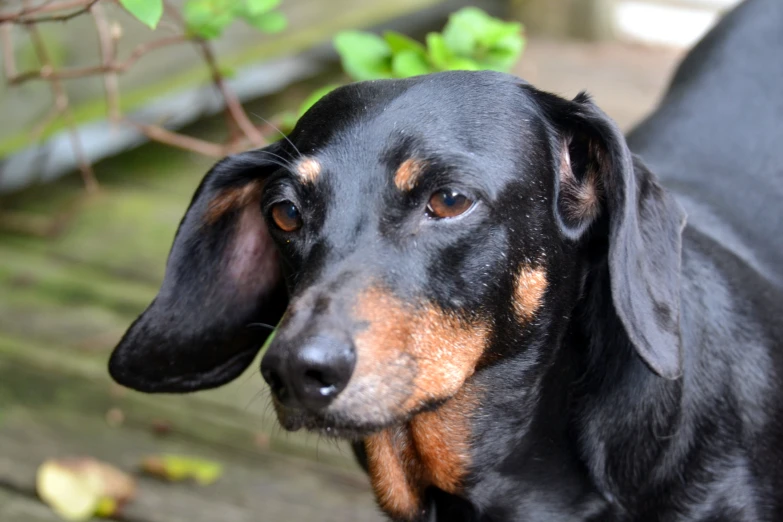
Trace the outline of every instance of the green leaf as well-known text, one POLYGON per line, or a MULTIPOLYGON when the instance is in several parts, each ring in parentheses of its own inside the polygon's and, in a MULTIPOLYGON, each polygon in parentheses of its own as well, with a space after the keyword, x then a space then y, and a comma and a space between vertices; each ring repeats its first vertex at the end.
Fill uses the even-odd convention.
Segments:
POLYGON ((336 84, 331 84, 320 88, 315 91, 308 96, 302 103, 299 108, 298 113, 298 117, 301 117, 305 113, 316 103, 322 98, 329 93, 340 86, 336 84))
POLYGON ((466 70, 473 71, 482 69, 481 65, 473 60, 467 58, 457 57, 452 57, 448 62, 446 66, 445 70, 466 70))
POLYGON ((281 32, 287 27, 288 21, 286 16, 281 11, 272 11, 256 15, 245 14, 243 18, 248 24, 260 31, 271 34, 281 32))
POLYGON ((224 473, 221 463, 199 458, 165 454, 146 457, 141 464, 142 470, 147 473, 169 481, 176 482, 192 479, 202 485, 207 485, 216 481, 224 473))
POLYGON ((395 54, 392 60, 392 70, 395 77, 402 78, 427 74, 431 71, 427 60, 415 51, 409 50, 395 54))
POLYGON ((138 20, 154 30, 163 15, 163 0, 120 0, 120 4, 132 15, 138 20))
POLYGON ((392 52, 387 42, 375 34, 356 31, 345 31, 338 34, 334 40, 335 47, 342 60, 343 68, 351 78, 357 81, 368 80, 392 77, 391 60, 392 52))
POLYGON ((471 60, 479 67, 503 71, 508 71, 519 57, 524 47, 524 39, 522 35, 522 25, 516 22, 505 22, 490 16, 480 9, 473 7, 467 7, 456 12, 450 17, 443 33, 444 42, 448 48, 454 55, 471 60))
POLYGON ((477 61, 483 69, 489 69, 504 72, 511 69, 518 59, 520 52, 518 51, 511 51, 499 49, 495 50, 494 49, 484 54, 482 58, 477 61))
POLYGON ((459 10, 451 15, 443 33, 444 40, 446 44, 454 53, 466 56, 475 52, 479 37, 487 32, 489 28, 491 17, 479 8, 472 7, 468 7, 459 10))
POLYGON ((491 24, 481 36, 481 42, 489 46, 502 45, 507 45, 503 42, 511 43, 515 41, 521 41, 522 24, 514 22, 505 23, 500 22, 491 24))
POLYGON ((275 8, 279 6, 281 0, 246 0, 246 8, 247 12, 251 15, 258 15, 270 11, 275 8))
POLYGON ((222 34, 223 30, 231 24, 236 17, 237 3, 233 0, 187 0, 183 7, 182 13, 186 23, 189 32, 199 37, 206 39, 213 39, 218 37, 222 34))
POLYGON ((428 52, 431 61, 437 70, 448 70, 448 63, 453 58, 453 54, 446 44, 442 35, 438 33, 429 33, 426 38, 428 52))
POLYGON ((396 54, 405 51, 412 51, 422 56, 426 56, 426 48, 420 43, 403 34, 392 31, 386 31, 383 36, 393 54, 396 54))

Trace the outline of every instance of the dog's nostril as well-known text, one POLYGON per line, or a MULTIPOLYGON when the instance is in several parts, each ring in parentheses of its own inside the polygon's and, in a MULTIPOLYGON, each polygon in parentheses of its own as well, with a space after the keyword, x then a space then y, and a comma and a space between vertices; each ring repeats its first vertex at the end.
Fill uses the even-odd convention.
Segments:
POLYGON ((318 370, 311 369, 306 371, 304 375, 305 385, 309 385, 318 388, 319 393, 325 397, 333 395, 337 393, 337 387, 335 383, 339 380, 333 376, 330 378, 326 372, 318 370))

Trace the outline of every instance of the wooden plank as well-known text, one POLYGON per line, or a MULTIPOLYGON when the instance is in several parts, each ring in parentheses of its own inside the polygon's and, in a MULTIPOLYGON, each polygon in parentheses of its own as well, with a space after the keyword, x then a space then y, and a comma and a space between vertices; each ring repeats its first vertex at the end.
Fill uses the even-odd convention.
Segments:
POLYGON ((4 489, 0 485, 0 520, 10 522, 63 522, 60 518, 46 506, 37 500, 27 495, 23 495, 10 490, 4 489))
MULTIPOLYGON (((221 462, 225 469, 224 475, 213 485, 171 484, 140 476, 138 497, 123 510, 123 519, 144 522, 254 522, 262 520, 345 522, 376 522, 381 521, 365 478, 357 472, 347 472, 305 461, 262 452, 240 456, 230 454, 174 436, 161 438, 140 430, 108 427, 100 418, 76 415, 66 411, 41 414, 15 407, 5 413, 0 426, 0 483, 33 498, 35 470, 47 458, 74 456, 93 456, 133 473, 137 472, 139 463, 145 456, 163 453, 197 456, 221 462)), ((21 496, 5 494, 14 504, 1 510, 33 514, 32 520, 50 521, 46 511, 36 508, 32 501, 21 496)), ((27 518, 0 518, 21 522, 27 518)))
POLYGON ((179 437, 241 455, 255 453, 260 448, 280 453, 307 458, 348 470, 356 470, 357 466, 346 443, 325 442, 305 432, 288 433, 281 430, 270 408, 265 386, 258 375, 257 367, 230 385, 218 390, 186 395, 148 395, 122 389, 111 382, 105 369, 105 360, 101 361, 75 353, 62 353, 37 346, 29 342, 25 344, 10 343, 0 335, 0 411, 19 407, 48 416, 61 412, 104 419, 110 411, 119 412, 125 425, 152 432, 155 426, 164 423, 169 431, 179 437))

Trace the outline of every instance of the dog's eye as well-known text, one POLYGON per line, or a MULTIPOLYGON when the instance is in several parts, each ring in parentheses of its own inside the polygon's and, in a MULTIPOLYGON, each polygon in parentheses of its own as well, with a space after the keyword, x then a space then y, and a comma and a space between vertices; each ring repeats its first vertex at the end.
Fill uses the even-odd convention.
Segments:
POLYGON ((274 204, 271 209, 271 215, 276 226, 285 232, 293 232, 301 228, 302 224, 302 218, 298 209, 291 201, 284 201, 279 203, 274 204))
POLYGON ((452 189, 443 189, 432 194, 428 203, 427 210, 429 215, 436 218, 451 218, 462 214, 472 207, 473 201, 466 196, 452 189))

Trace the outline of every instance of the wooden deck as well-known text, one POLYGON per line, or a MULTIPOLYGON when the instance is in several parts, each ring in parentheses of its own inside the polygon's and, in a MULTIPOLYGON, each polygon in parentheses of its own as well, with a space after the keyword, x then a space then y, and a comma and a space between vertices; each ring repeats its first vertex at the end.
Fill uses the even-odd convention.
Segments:
MULTIPOLYGON (((96 170, 103 188, 99 195, 86 200, 76 177, 0 200, 0 291, 0 522, 55 521, 55 515, 37 500, 34 489, 34 471, 45 458, 89 454, 133 471, 144 454, 170 452, 216 459, 225 464, 226 472, 216 484, 204 487, 141 478, 138 499, 127 507, 122 519, 135 522, 336 521, 380 521, 365 479, 344 446, 299 433, 281 433, 269 411, 267 396, 255 364, 246 375, 222 389, 185 396, 145 396, 114 386, 104 370, 108 353, 133 318, 150 302, 162 277, 164 262, 175 228, 200 177, 209 166, 203 159, 152 144, 100 164, 96 170), (53 227, 60 232, 45 238, 53 227)), ((571 96, 585 87, 626 129, 652 107, 668 77, 679 53, 613 44, 588 45, 546 41, 532 41, 517 72, 540 87, 571 96)))

